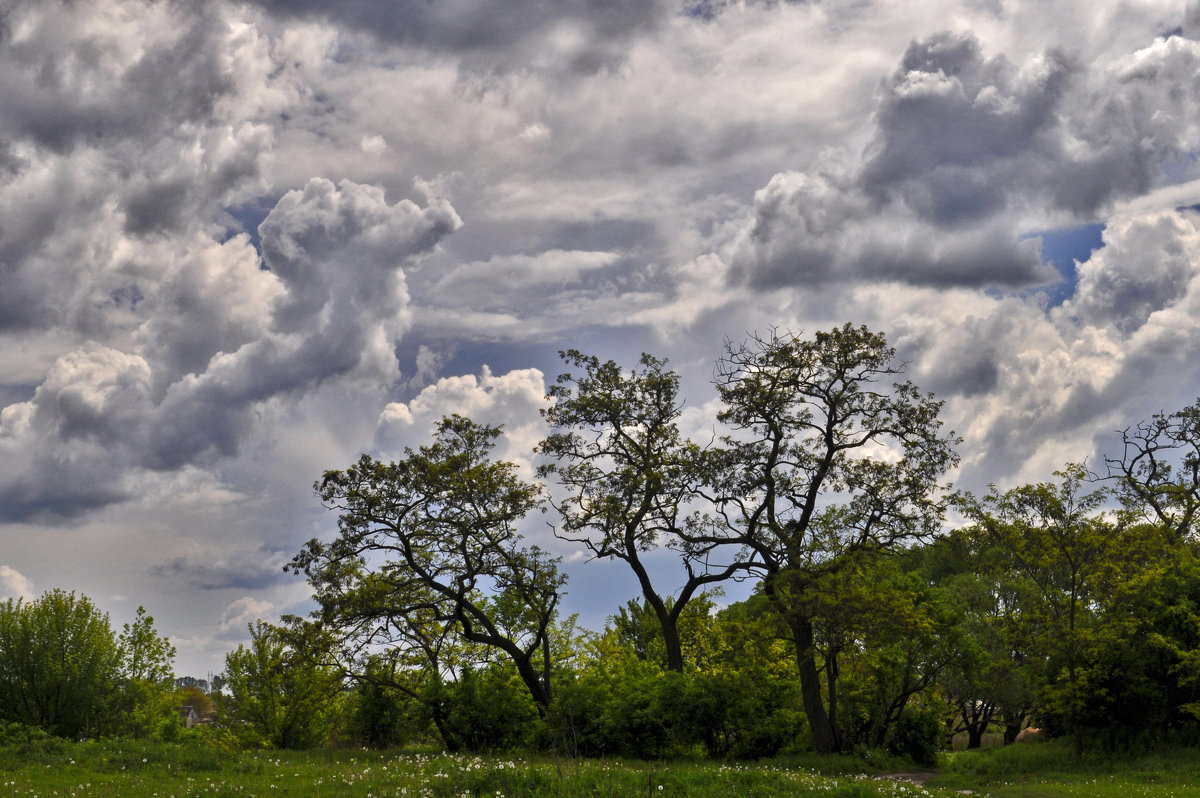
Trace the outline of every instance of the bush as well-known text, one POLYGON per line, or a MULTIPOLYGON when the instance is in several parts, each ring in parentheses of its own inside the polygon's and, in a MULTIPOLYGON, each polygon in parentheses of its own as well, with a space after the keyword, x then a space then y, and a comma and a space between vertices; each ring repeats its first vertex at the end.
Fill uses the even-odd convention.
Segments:
POLYGON ((804 728, 803 715, 798 711, 794 684, 760 674, 726 673, 719 674, 662 672, 649 665, 629 669, 621 680, 609 680, 586 676, 561 682, 548 721, 550 744, 568 756, 618 756, 648 759, 696 755, 702 751, 712 758, 746 759, 772 756, 794 744, 804 728))
POLYGON ((715 758, 751 759, 774 756, 796 741, 804 727, 803 715, 796 709, 798 701, 793 684, 761 674, 748 672, 713 674, 696 674, 689 677, 686 711, 688 738, 703 745, 708 756, 715 758))
POLYGON ((446 732, 458 748, 476 752, 505 752, 517 749, 528 743, 528 735, 537 729, 537 713, 528 692, 511 668, 495 666, 481 671, 466 670, 455 683, 444 685, 444 703, 446 732))
POLYGON ((888 732, 885 744, 889 753, 906 758, 923 767, 935 766, 942 739, 943 724, 941 715, 931 707, 918 707, 907 708, 888 732))

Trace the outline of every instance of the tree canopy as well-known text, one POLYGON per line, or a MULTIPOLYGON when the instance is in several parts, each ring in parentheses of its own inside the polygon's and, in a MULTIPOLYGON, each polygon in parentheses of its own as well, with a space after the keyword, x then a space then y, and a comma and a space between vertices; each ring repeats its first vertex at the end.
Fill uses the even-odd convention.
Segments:
POLYGON ((455 415, 438 422, 433 444, 406 450, 403 460, 385 464, 365 455, 345 471, 330 471, 314 486, 328 508, 339 510, 339 536, 328 544, 314 538, 294 559, 290 567, 307 575, 319 604, 313 620, 352 646, 365 639, 401 639, 427 652, 437 624, 468 642, 500 652, 514 665, 535 703, 544 710, 551 703, 550 628, 565 580, 555 559, 537 546, 523 546, 516 524, 541 502, 542 486, 520 480, 515 464, 490 459, 500 430, 455 415))

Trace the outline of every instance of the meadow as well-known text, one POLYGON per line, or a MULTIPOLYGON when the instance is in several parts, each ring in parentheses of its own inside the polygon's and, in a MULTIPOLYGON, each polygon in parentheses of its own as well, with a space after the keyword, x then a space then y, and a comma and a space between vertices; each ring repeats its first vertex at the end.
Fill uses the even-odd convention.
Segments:
POLYGON ((626 761, 613 759, 583 760, 348 750, 229 752, 194 745, 114 740, 75 742, 44 738, 0 747, 0 794, 25 798, 82 798, 86 796, 231 798, 301 796, 316 798, 407 796, 434 798, 515 797, 680 796, 732 798, 736 796, 827 796, 835 798, 940 798, 965 794, 1003 798, 1019 796, 1192 796, 1200 794, 1200 776, 1194 749, 1116 759, 1098 756, 1075 760, 1065 746, 1053 744, 945 754, 936 773, 924 786, 891 778, 899 768, 896 761, 848 757, 781 758, 752 763, 626 761))

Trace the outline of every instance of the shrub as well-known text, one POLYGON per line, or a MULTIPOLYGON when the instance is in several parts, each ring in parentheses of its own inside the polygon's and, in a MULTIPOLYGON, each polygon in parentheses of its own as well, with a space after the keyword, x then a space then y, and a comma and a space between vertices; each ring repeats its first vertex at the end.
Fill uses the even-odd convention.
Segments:
POLYGON ((885 744, 889 753, 906 758, 921 766, 930 767, 935 765, 943 734, 943 724, 941 715, 931 707, 909 707, 903 712, 889 731, 885 744))

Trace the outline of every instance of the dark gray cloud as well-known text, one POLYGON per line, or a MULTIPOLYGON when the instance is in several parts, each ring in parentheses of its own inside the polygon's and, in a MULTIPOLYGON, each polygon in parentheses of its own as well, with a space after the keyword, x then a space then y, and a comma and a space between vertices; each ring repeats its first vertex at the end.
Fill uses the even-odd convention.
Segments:
POLYGON ((483 0, 354 0, 332 3, 315 0, 250 0, 278 18, 314 17, 366 33, 390 43, 419 48, 500 68, 524 66, 551 57, 573 71, 588 74, 620 62, 631 39, 656 28, 676 5, 668 0, 511 0, 500 5, 483 0))
POLYGON ((1012 161, 1017 158, 1042 160, 1057 155, 1053 136, 1059 103, 1076 68, 1062 53, 1047 52, 1040 69, 1023 78, 1004 56, 985 58, 980 44, 973 36, 944 33, 911 45, 886 87, 876 119, 878 131, 862 169, 861 182, 868 195, 883 203, 897 195, 923 220, 942 226, 956 226, 993 215, 1006 207, 1006 196, 1025 175, 1012 161))
POLYGON ((10 27, 0 50, 0 91, 5 97, 5 113, 0 116, 0 133, 62 154, 81 144, 111 146, 124 141, 171 133, 183 124, 206 120, 219 100, 233 90, 233 79, 220 56, 223 21, 212 4, 171 4, 170 35, 146 37, 139 55, 130 61, 113 41, 113 32, 98 26, 94 31, 82 5, 62 0, 45 3, 15 2, 7 12, 31 27, 15 42, 10 27), (83 33, 68 51, 62 47, 77 33, 83 33), (26 13, 36 7, 38 16, 26 13))
POLYGON ((107 506, 133 498, 135 493, 110 474, 106 478, 98 479, 94 461, 52 454, 41 454, 28 461, 20 463, 20 472, 5 475, 0 481, 0 520, 17 523, 54 525, 72 521, 107 506))
POLYGON ((241 552, 223 557, 212 558, 198 557, 176 557, 150 568, 149 575, 170 580, 174 584, 183 584, 199 590, 223 590, 233 588, 245 590, 263 590, 282 583, 295 581, 296 577, 283 571, 283 565, 289 561, 294 552, 262 548, 253 551, 241 552))
POLYGON ((1200 48, 1179 37, 1158 40, 1145 50, 1108 63, 1086 65, 1058 50, 1048 50, 1020 67, 1001 55, 986 56, 982 44, 971 34, 942 33, 911 44, 882 90, 872 140, 859 162, 853 158, 809 173, 780 173, 755 195, 755 216, 733 251, 731 276, 757 289, 771 290, 790 285, 882 279, 918 285, 1023 287, 1057 282, 1057 275, 1042 263, 1035 244, 1020 237, 1039 214, 1086 222, 1118 200, 1140 195, 1192 157, 1196 147, 1194 120, 1200 115, 1200 48))
POLYGON ((1002 218, 966 229, 943 229, 935 223, 912 217, 903 207, 879 207, 847 177, 789 173, 778 175, 755 196, 755 221, 743 233, 734 250, 731 276, 758 290, 772 290, 795 285, 880 280, 931 286, 1018 286, 1055 281, 1058 274, 1042 264, 1036 241, 1021 241, 1010 222, 1002 218))
POLYGON ((1194 40, 1200 40, 1200 2, 1192 1, 1188 5, 1184 14, 1184 18, 1181 28, 1182 34, 1194 40))
POLYGON ((147 343, 141 356, 98 345, 61 357, 28 402, 10 406, 0 418, 0 443, 21 451, 35 438, 48 459, 33 463, 34 480, 18 461, 0 468, 0 494, 27 491, 24 504, 0 507, 10 520, 29 517, 37 508, 59 502, 65 517, 125 495, 119 488, 130 469, 169 471, 232 456, 255 427, 257 407, 272 398, 297 397, 325 383, 353 375, 387 383, 400 376, 393 348, 409 324, 404 271, 462 224, 447 200, 431 200, 423 207, 407 199, 390 205, 379 188, 315 179, 305 189, 286 193, 261 226, 267 272, 258 268, 244 239, 210 247, 182 260, 172 278, 162 281, 162 291, 140 301, 151 315, 141 333, 147 343), (73 464, 69 472, 55 473, 52 466, 61 460, 73 464), (81 493, 78 502, 63 501, 73 487, 81 493), (229 300, 243 288, 245 307, 229 300))

